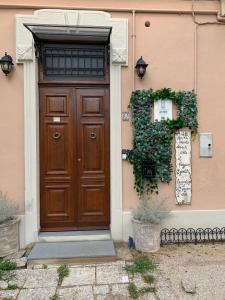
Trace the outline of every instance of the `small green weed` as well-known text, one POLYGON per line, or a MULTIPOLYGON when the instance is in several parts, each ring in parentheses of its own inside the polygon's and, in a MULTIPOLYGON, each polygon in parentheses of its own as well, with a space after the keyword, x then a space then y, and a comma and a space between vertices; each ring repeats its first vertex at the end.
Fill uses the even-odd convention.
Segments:
POLYGON ((139 295, 139 292, 136 285, 134 283, 130 283, 128 286, 128 291, 131 298, 132 299, 138 299, 139 295))
POLYGON ((13 300, 13 298, 11 297, 5 297, 1 300, 13 300))
POLYGON ((42 267, 43 269, 47 269, 49 267, 45 264, 43 264, 42 267))
POLYGON ((0 270, 0 280, 3 280, 8 282, 9 281, 14 279, 15 278, 15 274, 14 271, 4 271, 0 270))
POLYGON ((17 266, 16 262, 12 261, 8 259, 0 259, 0 270, 5 271, 14 270, 18 267, 17 266))
POLYGON ((140 295, 142 295, 146 293, 154 293, 156 291, 155 287, 143 287, 145 288, 141 288, 139 291, 140 295))
POLYGON ((146 256, 136 256, 134 259, 133 263, 129 265, 126 265, 124 268, 127 272, 129 274, 133 277, 137 274, 141 274, 142 278, 143 278, 144 282, 148 284, 148 286, 143 288, 138 289, 138 287, 132 281, 128 286, 128 291, 131 299, 137 299, 142 295, 146 293, 153 292, 155 292, 154 280, 154 276, 149 273, 153 273, 157 266, 157 264, 146 256))
POLYGON ((61 265, 57 270, 57 271, 59 278, 58 284, 61 285, 64 278, 68 276, 69 274, 69 267, 66 265, 61 265))
POLYGON ((149 272, 153 272, 156 268, 156 263, 151 260, 146 256, 138 256, 136 257, 135 257, 132 265, 127 265, 125 266, 125 270, 129 273, 133 275, 136 273, 145 274, 143 273, 149 272))
POLYGON ((14 290, 18 288, 17 284, 9 284, 8 287, 9 290, 14 290))
POLYGON ((11 272, 17 268, 17 266, 16 262, 14 262, 8 259, 0 259, 0 280, 4 280, 8 281, 14 278, 14 274, 15 273, 11 272))
POLYGON ((155 280, 154 281, 154 276, 152 275, 147 274, 143 274, 143 276, 142 276, 145 282, 151 285, 152 284, 153 284, 155 280))
POLYGON ((51 297, 50 296, 50 300, 59 300, 59 296, 56 294, 51 297))

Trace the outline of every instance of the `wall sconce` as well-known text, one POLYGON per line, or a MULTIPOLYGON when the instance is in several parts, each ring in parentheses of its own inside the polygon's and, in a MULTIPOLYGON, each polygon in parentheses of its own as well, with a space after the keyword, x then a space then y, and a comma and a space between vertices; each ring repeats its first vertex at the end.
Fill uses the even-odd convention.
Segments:
POLYGON ((13 61, 12 57, 5 52, 5 56, 3 56, 0 60, 1 70, 2 68, 3 73, 7 76, 11 71, 13 65, 13 61))
POLYGON ((138 60, 135 67, 137 72, 137 75, 142 79, 144 77, 148 64, 146 64, 142 57, 142 55, 138 60))

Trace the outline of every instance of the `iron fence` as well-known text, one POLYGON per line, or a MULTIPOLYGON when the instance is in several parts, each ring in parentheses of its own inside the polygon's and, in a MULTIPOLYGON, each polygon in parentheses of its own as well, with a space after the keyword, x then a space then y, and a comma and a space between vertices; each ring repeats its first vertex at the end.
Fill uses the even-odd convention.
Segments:
POLYGON ((204 228, 206 229, 201 228, 195 229, 191 228, 185 229, 186 228, 174 229, 176 228, 169 229, 165 228, 161 230, 161 245, 173 244, 190 243, 198 244, 199 243, 205 243, 212 242, 210 243, 219 242, 225 242, 225 227, 221 228, 217 228, 210 229, 212 228, 204 228))

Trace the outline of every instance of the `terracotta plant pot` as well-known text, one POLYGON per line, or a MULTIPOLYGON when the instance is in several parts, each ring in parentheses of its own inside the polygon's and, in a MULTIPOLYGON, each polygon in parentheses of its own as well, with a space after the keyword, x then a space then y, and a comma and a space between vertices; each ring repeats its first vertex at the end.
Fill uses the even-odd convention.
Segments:
POLYGON ((15 217, 13 220, 9 221, 6 223, 0 224, 0 257, 4 257, 12 254, 18 251, 19 249, 19 225, 20 219, 19 217, 15 217))
POLYGON ((160 248, 160 232, 161 228, 160 224, 151 224, 143 223, 135 219, 132 219, 133 231, 134 239, 135 243, 135 247, 138 251, 147 252, 155 252, 159 250, 160 248))

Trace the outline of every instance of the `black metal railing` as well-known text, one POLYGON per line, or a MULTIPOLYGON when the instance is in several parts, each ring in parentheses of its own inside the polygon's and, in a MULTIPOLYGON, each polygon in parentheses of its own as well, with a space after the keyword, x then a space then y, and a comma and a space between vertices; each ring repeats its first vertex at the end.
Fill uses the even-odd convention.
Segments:
POLYGON ((173 244, 190 243, 198 244, 199 243, 205 243, 212 242, 210 243, 219 242, 225 242, 225 227, 221 228, 214 228, 213 229, 209 228, 202 229, 202 228, 195 229, 191 228, 185 229, 186 228, 174 229, 176 228, 169 229, 165 228, 161 230, 161 245, 173 244))

